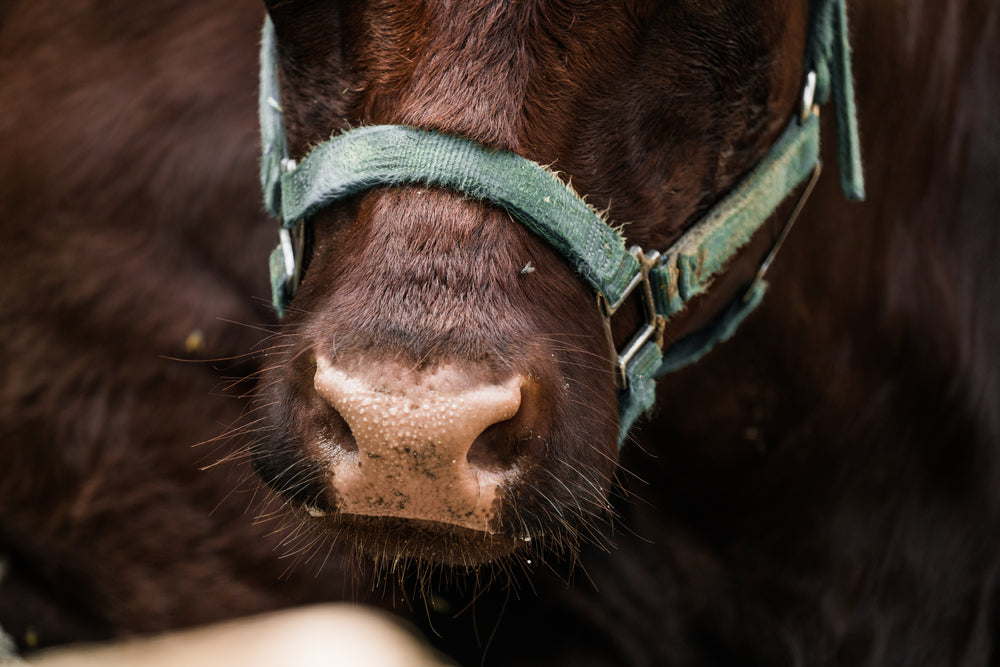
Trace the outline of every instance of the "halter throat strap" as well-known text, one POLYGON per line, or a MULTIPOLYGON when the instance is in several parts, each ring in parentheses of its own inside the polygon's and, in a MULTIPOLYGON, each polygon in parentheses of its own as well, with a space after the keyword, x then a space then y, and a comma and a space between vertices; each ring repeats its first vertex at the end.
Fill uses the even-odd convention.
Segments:
POLYGON ((261 52, 260 116, 263 148, 260 178, 268 211, 281 221, 280 242, 270 260, 274 303, 279 316, 283 316, 302 276, 304 227, 319 210, 355 194, 379 187, 420 184, 445 188, 499 206, 552 246, 597 294, 610 337, 610 319, 628 296, 639 290, 646 321, 622 350, 611 349, 616 362, 620 420, 619 446, 638 417, 655 405, 655 379, 697 360, 730 335, 762 299, 767 283, 757 279, 709 325, 663 351, 663 333, 667 319, 682 311, 693 297, 705 293, 782 201, 819 169, 819 106, 832 96, 837 120, 841 184, 847 198, 860 199, 864 196, 844 0, 813 0, 807 59, 808 72, 801 109, 763 159, 718 203, 662 254, 626 247, 624 238, 554 173, 514 153, 489 149, 466 138, 395 125, 366 127, 343 133, 316 147, 299 165, 289 158, 279 99, 275 35, 270 19, 265 20, 261 52))

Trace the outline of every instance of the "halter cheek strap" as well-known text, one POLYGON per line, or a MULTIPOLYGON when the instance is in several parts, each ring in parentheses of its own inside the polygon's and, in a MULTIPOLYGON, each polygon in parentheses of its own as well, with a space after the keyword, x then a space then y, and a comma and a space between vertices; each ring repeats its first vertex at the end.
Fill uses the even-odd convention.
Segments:
POLYGON ((803 95, 802 113, 792 119, 777 142, 755 168, 667 251, 645 253, 637 247, 626 248, 624 238, 552 172, 514 153, 492 150, 465 138, 396 125, 366 127, 344 133, 318 146, 297 165, 289 158, 280 109, 273 24, 265 20, 261 57, 260 113, 263 148, 261 180, 267 209, 281 221, 280 242, 271 257, 273 297, 279 316, 283 316, 302 276, 304 227, 315 213, 344 198, 377 187, 420 184, 450 189, 502 208, 552 246, 597 294, 617 371, 620 420, 619 446, 637 418, 655 405, 655 378, 695 361, 733 333, 741 320, 761 302, 767 284, 760 279, 771 258, 766 259, 759 276, 709 325, 663 351, 663 333, 667 319, 684 309, 689 300, 705 292, 783 200, 812 174, 807 193, 819 172, 819 106, 832 91, 838 120, 842 185, 847 197, 859 199, 863 194, 843 0, 820 0, 812 3, 808 76, 803 95), (614 347, 610 320, 632 293, 639 293, 645 313, 645 324, 620 351, 614 347))

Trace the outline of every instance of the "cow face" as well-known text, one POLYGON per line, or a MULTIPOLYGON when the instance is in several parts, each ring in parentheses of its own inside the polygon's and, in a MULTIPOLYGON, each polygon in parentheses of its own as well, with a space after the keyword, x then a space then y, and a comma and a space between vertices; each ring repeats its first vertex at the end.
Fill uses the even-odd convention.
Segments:
MULTIPOLYGON (((415 187, 371 190, 323 211, 310 222, 310 264, 266 364, 258 400, 269 422, 252 449, 261 476, 300 507, 303 519, 379 558, 474 565, 525 550, 574 551, 582 539, 598 541, 616 466, 618 420, 613 368, 595 296, 559 257, 501 210, 448 191, 415 187)), ((290 0, 269 6, 278 41, 282 103, 291 153, 298 159, 332 134, 356 125, 403 124, 469 137, 490 147, 511 150, 556 170, 614 223, 625 223, 628 242, 663 249, 766 151, 791 114, 801 83, 808 7, 805 2, 525 2, 329 2, 290 0)), ((615 326, 620 341, 636 326, 635 313, 626 312, 615 326)))

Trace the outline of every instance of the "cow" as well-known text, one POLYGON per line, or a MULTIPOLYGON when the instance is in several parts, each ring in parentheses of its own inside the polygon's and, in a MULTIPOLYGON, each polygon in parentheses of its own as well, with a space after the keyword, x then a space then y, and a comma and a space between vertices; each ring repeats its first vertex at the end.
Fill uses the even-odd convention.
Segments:
POLYGON ((998 231, 1000 8, 984 1, 851 4, 832 51, 852 46, 861 145, 852 147, 852 107, 842 86, 822 108, 807 57, 816 42, 816 16, 838 3, 799 0, 588 3, 580 1, 267 2, 263 57, 257 60, 263 14, 233 0, 209 5, 158 0, 139 9, 52 2, 9 3, 0 12, 3 239, 1 430, 6 460, 0 480, 0 625, 23 648, 162 631, 318 600, 352 600, 406 615, 452 658, 468 664, 989 664, 995 660, 1000 354, 998 231), (636 244, 641 288, 619 306, 518 208, 433 181, 369 182, 343 196, 307 199, 307 215, 286 213, 320 154, 341 137, 377 137, 386 127, 419 147, 429 141, 544 174, 552 193, 589 212, 603 242, 636 244), (782 204, 669 319, 649 317, 652 267, 754 175, 792 128, 820 123, 825 173, 782 194, 782 204), (652 378, 617 358, 646 323, 666 359, 684 359, 656 382, 655 407, 632 394, 652 389, 652 378), (274 314, 264 266, 279 228, 282 242, 272 256, 274 314), (841 191, 858 196, 862 155, 867 202, 849 203, 841 191), (259 157, 257 106, 266 143, 259 157))

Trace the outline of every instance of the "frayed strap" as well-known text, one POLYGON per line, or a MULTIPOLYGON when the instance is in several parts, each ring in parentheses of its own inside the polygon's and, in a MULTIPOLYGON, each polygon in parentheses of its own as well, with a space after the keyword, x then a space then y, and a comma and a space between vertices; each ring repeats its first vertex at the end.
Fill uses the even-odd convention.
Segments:
POLYGON ((491 150, 468 139, 396 125, 364 127, 340 135, 316 148, 301 164, 282 176, 282 204, 285 226, 311 216, 328 205, 372 188, 419 184, 449 189, 502 208, 562 255, 587 284, 613 302, 619 298, 638 269, 638 262, 626 249, 622 235, 608 224, 554 173, 529 160, 511 152, 491 150))
POLYGON ((865 199, 865 191, 851 60, 846 0, 815 0, 812 4, 813 19, 806 66, 817 73, 816 102, 821 105, 826 103, 832 95, 836 120, 841 187, 847 198, 858 201, 865 199))

